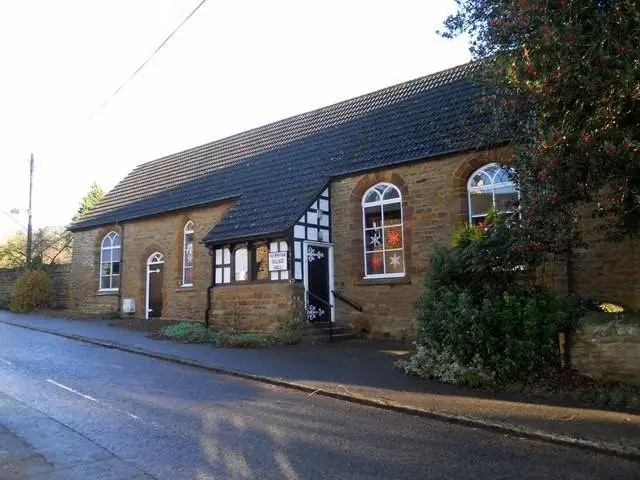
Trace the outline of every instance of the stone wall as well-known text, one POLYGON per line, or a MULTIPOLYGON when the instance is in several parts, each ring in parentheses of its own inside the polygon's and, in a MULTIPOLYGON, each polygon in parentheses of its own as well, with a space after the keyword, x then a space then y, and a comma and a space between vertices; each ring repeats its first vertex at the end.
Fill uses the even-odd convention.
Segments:
POLYGON ((293 284, 288 281, 265 281, 248 284, 232 284, 219 286, 212 289, 212 308, 210 320, 213 327, 217 329, 251 332, 272 332, 286 322, 290 321, 294 307, 293 284))
MULTIPOLYGON (((71 264, 42 265, 43 270, 48 273, 52 280, 54 288, 54 308, 63 309, 67 307, 69 299, 70 289, 71 264)), ((0 308, 7 308, 9 305, 11 294, 16 281, 25 270, 24 268, 17 268, 15 269, 0 269, 0 308)))
POLYGON ((628 324, 612 322, 604 325, 582 325, 572 337, 570 346, 571 366, 583 374, 599 379, 616 380, 640 385, 640 324, 628 324))
POLYGON ((332 236, 335 246, 335 285, 337 290, 364 308, 362 313, 337 300, 336 310, 338 321, 349 324, 359 331, 365 331, 376 337, 410 338, 414 336, 414 304, 422 288, 424 276, 428 268, 430 256, 435 246, 448 244, 456 227, 467 221, 467 207, 466 184, 469 176, 478 168, 486 163, 507 161, 507 151, 503 149, 490 152, 477 152, 458 155, 386 169, 362 175, 354 175, 336 180, 331 186, 332 218, 332 236), (401 190, 403 203, 404 251, 406 277, 397 279, 364 279, 361 202, 364 191, 379 182, 391 182, 401 190))
MULTIPOLYGON (((460 154, 337 179, 331 184, 332 220, 332 236, 335 246, 335 287, 349 298, 364 307, 362 314, 338 300, 336 308, 338 321, 347 323, 376 337, 409 338, 413 336, 414 304, 422 288, 424 276, 429 267, 429 259, 435 245, 448 245, 455 229, 468 221, 468 208, 466 187, 469 176, 482 165, 492 162, 508 163, 510 158, 507 148, 489 151, 460 154), (365 190, 379 182, 390 182, 401 189, 403 201, 405 261, 406 278, 376 280, 364 279, 361 200, 365 190)), ((635 249, 635 241, 628 239, 619 243, 604 242, 599 238, 590 216, 585 216, 583 227, 590 248, 574 251, 571 260, 574 293, 582 297, 620 302, 633 309, 640 309, 640 266, 635 249)), ((564 255, 552 258, 542 274, 547 282, 560 292, 567 293, 567 263, 564 255)))
POLYGON ((199 241, 225 214, 232 203, 225 203, 219 205, 125 222, 121 225, 113 225, 74 233, 72 308, 77 311, 95 314, 118 310, 120 299, 131 298, 135 300, 136 312, 132 315, 141 319, 145 316, 147 259, 155 252, 160 252, 164 257, 163 301, 162 318, 172 320, 186 320, 203 322, 206 309, 206 292, 211 280, 211 259, 206 248, 199 241), (121 292, 99 292, 100 245, 102 240, 110 231, 117 231, 122 237, 121 292), (193 285, 188 287, 181 286, 182 276, 183 239, 184 226, 190 219, 194 224, 194 250, 193 285))

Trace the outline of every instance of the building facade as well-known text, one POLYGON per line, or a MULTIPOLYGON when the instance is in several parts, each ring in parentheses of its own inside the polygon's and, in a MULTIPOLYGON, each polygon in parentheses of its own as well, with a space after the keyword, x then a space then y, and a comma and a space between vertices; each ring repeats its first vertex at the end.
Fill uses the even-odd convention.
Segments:
MULTIPOLYGON (((375 337, 413 338, 413 311, 434 246, 448 244, 455 228, 468 222, 479 224, 491 207, 508 212, 519 196, 510 178, 509 151, 501 142, 487 142, 481 128, 488 120, 474 110, 478 89, 472 81, 476 66, 467 64, 141 165, 114 188, 96 208, 74 225, 71 309, 89 313, 118 311, 127 316, 206 322, 215 328, 249 331, 272 331, 289 322, 342 324, 375 337)), ((566 289, 567 268, 571 269, 575 292, 581 296, 601 298, 639 308, 637 261, 633 240, 614 245, 596 242, 589 250, 575 252, 569 263, 562 259, 546 274, 557 289, 566 289)))

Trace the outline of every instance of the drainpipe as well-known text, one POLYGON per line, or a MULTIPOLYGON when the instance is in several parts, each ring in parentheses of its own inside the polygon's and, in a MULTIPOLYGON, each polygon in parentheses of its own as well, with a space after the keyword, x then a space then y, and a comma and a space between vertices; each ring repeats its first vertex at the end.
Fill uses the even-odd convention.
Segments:
MULTIPOLYGON (((122 304, 122 295, 123 275, 124 267, 123 269, 124 261, 124 256, 125 234, 125 229, 124 225, 120 225, 121 231, 120 237, 121 241, 120 250, 120 285, 118 291, 118 303, 117 312, 121 314, 122 304)), ((116 226, 118 223, 116 220, 116 226)))
POLYGON ((210 284, 207 288, 207 292, 206 307, 204 321, 205 326, 208 330, 209 326, 209 319, 212 306, 212 291, 214 287, 215 283, 215 262, 214 251, 212 247, 208 247, 208 251, 211 258, 211 280, 210 284))

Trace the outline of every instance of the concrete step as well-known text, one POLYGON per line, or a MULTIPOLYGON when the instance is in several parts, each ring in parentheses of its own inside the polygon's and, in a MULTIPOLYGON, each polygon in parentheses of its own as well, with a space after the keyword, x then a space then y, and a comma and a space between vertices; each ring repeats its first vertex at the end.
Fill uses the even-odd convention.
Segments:
POLYGON ((332 342, 348 340, 356 338, 354 331, 348 326, 340 324, 336 324, 330 325, 329 322, 316 322, 310 324, 304 337, 310 341, 315 342, 334 341, 332 342))

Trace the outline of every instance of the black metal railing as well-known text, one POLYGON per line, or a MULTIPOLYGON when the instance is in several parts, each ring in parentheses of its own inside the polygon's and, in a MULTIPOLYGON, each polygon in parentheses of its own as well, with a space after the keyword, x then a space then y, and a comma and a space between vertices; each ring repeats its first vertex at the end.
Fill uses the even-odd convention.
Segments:
POLYGON ((360 312, 363 312, 363 307, 354 301, 348 298, 341 293, 335 290, 332 290, 334 297, 340 300, 351 307, 360 312))

